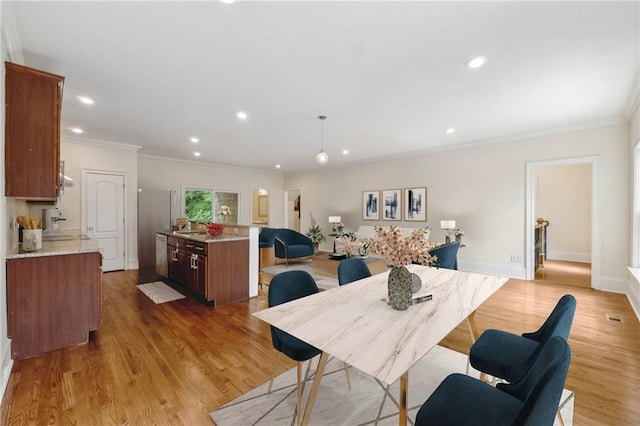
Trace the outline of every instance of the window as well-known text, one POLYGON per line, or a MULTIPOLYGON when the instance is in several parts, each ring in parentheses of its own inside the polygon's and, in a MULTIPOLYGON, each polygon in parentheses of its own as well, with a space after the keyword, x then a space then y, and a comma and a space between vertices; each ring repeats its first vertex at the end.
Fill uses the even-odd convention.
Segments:
POLYGON ((238 223, 239 215, 239 192, 231 191, 220 191, 208 188, 185 187, 183 190, 184 212, 185 216, 189 221, 196 222, 205 222, 238 223))
POLYGON ((184 209, 186 218, 190 221, 197 222, 211 222, 213 209, 212 208, 213 190, 197 189, 185 189, 184 194, 184 199, 185 207, 184 209))

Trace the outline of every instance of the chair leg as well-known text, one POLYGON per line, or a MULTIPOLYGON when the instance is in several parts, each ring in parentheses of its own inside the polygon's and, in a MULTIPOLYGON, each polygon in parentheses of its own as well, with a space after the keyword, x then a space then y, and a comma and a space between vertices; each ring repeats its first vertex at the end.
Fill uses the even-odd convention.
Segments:
POLYGON ((349 369, 349 365, 345 362, 344 363, 344 369, 346 377, 348 388, 350 391, 351 389, 351 385, 349 369))
POLYGON ((272 386, 278 367, 281 354, 281 352, 278 352, 275 362, 274 369, 273 369, 271 378, 267 393, 270 393, 272 389, 272 386))
POLYGON ((297 394, 296 417, 296 421, 297 425, 301 425, 302 418, 301 414, 302 410, 301 408, 302 390, 302 362, 298 360, 297 365, 297 394))
POLYGON ((557 415, 559 422, 561 426, 565 426, 565 424, 559 407, 557 410, 557 415))

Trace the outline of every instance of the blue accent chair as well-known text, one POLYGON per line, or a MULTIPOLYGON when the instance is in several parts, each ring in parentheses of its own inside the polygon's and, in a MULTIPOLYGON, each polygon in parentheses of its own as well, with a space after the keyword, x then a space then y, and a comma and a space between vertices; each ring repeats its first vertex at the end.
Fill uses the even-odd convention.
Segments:
POLYGON ((437 256, 436 262, 439 268, 457 270, 457 254, 459 247, 459 241, 455 241, 450 243, 444 244, 430 251, 431 256, 437 256))
MULTIPOLYGON (((278 366, 280 357, 282 353, 297 362, 297 415, 301 417, 302 367, 302 362, 310 359, 321 353, 319 349, 271 325, 272 344, 278 352, 268 390, 270 394, 278 366)), ((317 293, 319 291, 313 278, 308 272, 300 270, 291 270, 276 275, 269 284, 268 299, 268 306, 272 307, 317 293)), ((345 365, 345 372, 347 376, 347 381, 350 389, 350 379, 345 365)), ((306 381, 309 371, 310 361, 305 376, 306 381)))
POLYGON ((341 261, 338 266, 338 277, 339 285, 342 285, 365 278, 370 277, 371 273, 365 262, 361 259, 357 258, 350 258, 341 261))
POLYGON ((261 231, 259 235, 259 249, 265 248, 269 248, 274 246, 274 241, 276 229, 272 228, 264 227, 261 231))
POLYGON ((315 251, 314 245, 311 239, 305 235, 293 230, 285 228, 275 229, 274 238, 275 257, 279 259, 283 259, 288 265, 288 261, 294 259, 299 259, 311 256, 313 256, 315 251))
POLYGON ((452 374, 447 377, 421 407, 416 416, 415 426, 436 425, 442 426, 475 425, 519 425, 552 426, 567 376, 571 355, 570 347, 562 337, 556 336, 545 343, 532 366, 518 382, 511 384, 500 384, 495 387, 474 378, 461 374, 452 374))
POLYGON ((576 299, 571 295, 567 294, 560 299, 547 319, 537 331, 529 333, 525 333, 520 336, 508 332, 490 329, 483 332, 471 348, 469 358, 471 366, 483 373, 514 383, 522 377, 533 363, 545 342, 557 335, 567 341, 576 308, 576 299))

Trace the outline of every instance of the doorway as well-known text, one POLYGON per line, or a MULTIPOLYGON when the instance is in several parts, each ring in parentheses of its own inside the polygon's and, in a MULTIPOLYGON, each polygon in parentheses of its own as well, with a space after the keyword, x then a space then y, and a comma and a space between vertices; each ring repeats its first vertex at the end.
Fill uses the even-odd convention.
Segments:
MULTIPOLYGON (((527 163, 525 245, 525 269, 526 279, 562 283, 572 282, 581 283, 588 282, 588 287, 597 288, 597 284, 593 278, 599 276, 600 266, 600 232, 598 198, 598 156, 527 163), (541 195, 538 187, 539 181, 537 177, 546 170, 552 171, 549 177, 557 180, 562 174, 587 169, 590 176, 582 183, 579 191, 574 187, 575 192, 586 191, 588 200, 583 207, 585 211, 579 212, 581 221, 580 229, 588 229, 582 233, 590 233, 590 240, 585 244, 582 240, 582 250, 557 249, 569 247, 577 241, 571 241, 571 227, 576 226, 577 218, 571 223, 571 219, 557 215, 556 230, 561 229, 565 235, 557 239, 564 239, 564 243, 546 248, 549 268, 545 271, 535 270, 535 257, 534 236, 536 221, 542 205, 547 204, 546 211, 561 211, 557 205, 560 201, 554 200, 552 194, 545 200, 545 193, 541 195)), ((560 191, 554 196, 562 196, 560 191)), ((553 229, 553 219, 549 227, 553 229)), ((562 233, 556 231, 556 236, 562 233)))
POLYGON ((300 224, 301 202, 301 191, 298 189, 294 189, 290 190, 285 190, 285 226, 290 229, 300 232, 300 224))
POLYGON ((125 269, 125 187, 126 177, 123 173, 83 170, 83 187, 86 188, 82 205, 82 211, 83 231, 91 238, 97 241, 102 254, 102 271, 106 272, 125 269))

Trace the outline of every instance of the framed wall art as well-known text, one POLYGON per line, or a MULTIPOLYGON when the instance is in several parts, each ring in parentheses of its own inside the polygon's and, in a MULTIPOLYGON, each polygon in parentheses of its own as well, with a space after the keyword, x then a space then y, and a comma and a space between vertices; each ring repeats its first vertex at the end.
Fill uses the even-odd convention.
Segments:
POLYGON ((427 191, 426 187, 420 187, 416 188, 404 188, 404 221, 427 221, 427 216, 426 212, 427 208, 427 191))
POLYGON ((393 189, 389 190, 382 190, 382 220, 391 221, 398 221, 402 220, 402 205, 401 201, 402 197, 402 189, 393 189))
POLYGON ((362 204, 362 220, 380 220, 379 193, 379 191, 363 191, 362 204))

